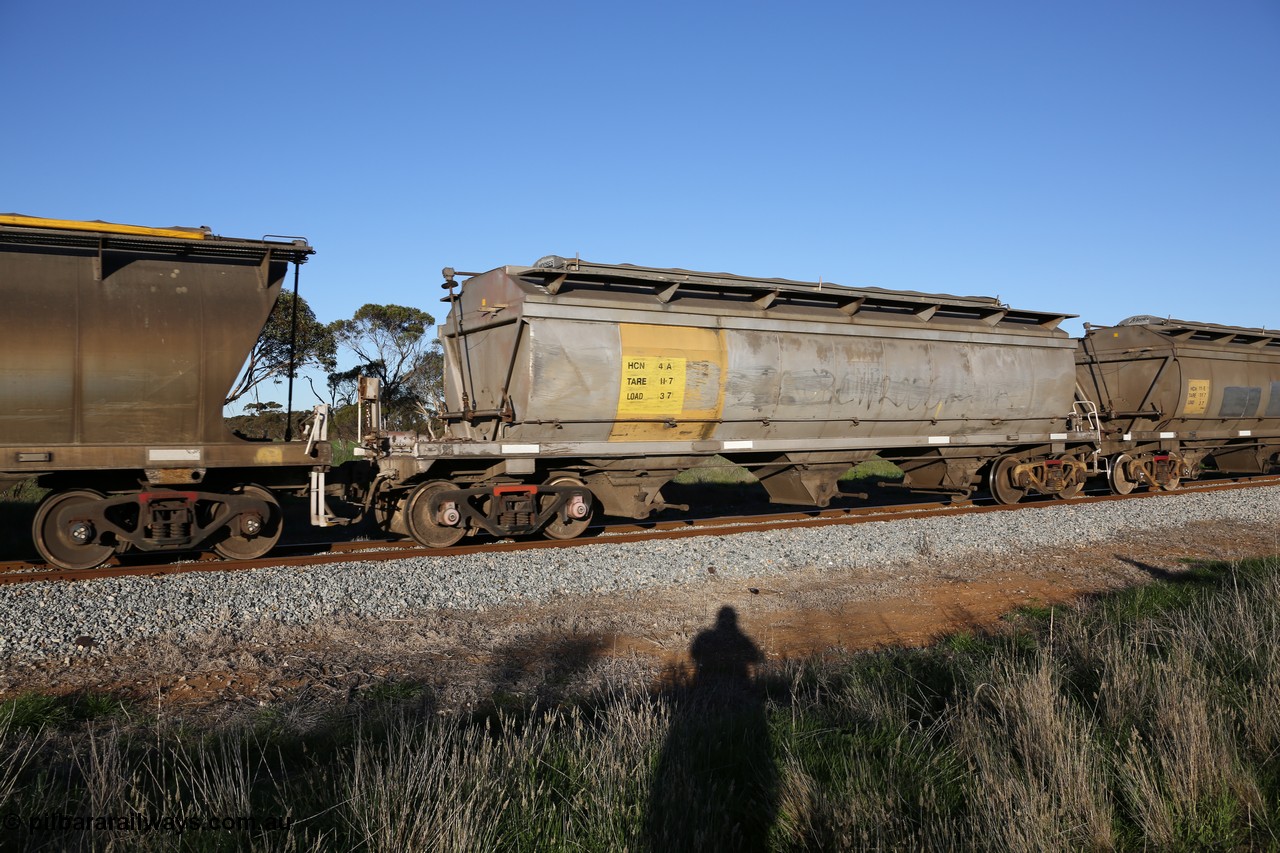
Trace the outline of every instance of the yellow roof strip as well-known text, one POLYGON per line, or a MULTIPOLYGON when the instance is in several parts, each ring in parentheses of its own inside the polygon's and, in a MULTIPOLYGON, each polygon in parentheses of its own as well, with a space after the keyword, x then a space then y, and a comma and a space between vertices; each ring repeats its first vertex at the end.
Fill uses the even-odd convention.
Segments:
POLYGON ((0 224, 73 230, 197 240, 203 240, 207 235, 207 231, 195 229, 156 228, 112 223, 51 219, 13 214, 0 214, 0 224))

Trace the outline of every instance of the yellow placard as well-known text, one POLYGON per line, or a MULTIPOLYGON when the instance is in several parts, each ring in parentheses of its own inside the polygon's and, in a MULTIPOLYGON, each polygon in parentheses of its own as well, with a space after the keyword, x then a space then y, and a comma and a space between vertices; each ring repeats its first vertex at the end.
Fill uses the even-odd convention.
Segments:
POLYGON ((678 415, 683 411, 687 378, 686 371, 686 357, 637 354, 624 356, 618 405, 618 414, 678 415))
POLYGON ((610 440, 684 440, 710 437, 716 429, 723 405, 723 379, 726 360, 723 335, 720 330, 624 323, 619 326, 621 361, 616 421, 610 435, 610 440))
POLYGON ((281 447, 268 445, 260 447, 255 451, 254 458, 254 463, 263 465, 280 464, 283 462, 283 451, 281 447))
POLYGON ((1183 414, 1202 414, 1206 412, 1209 401, 1211 389, 1211 381, 1207 379, 1189 379, 1186 397, 1186 402, 1183 409, 1183 414))

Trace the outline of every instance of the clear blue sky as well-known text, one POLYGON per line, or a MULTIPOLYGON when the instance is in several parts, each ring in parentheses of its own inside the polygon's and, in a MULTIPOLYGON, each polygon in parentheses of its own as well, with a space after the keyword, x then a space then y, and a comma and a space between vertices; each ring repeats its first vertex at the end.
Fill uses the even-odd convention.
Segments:
POLYGON ((961 294, 997 295, 1017 307, 1068 311, 1100 324, 1142 312, 1239 325, 1280 326, 1280 4, 1277 0, 1058 2, 633 3, 43 3, 0 0, 0 62, 6 89, 0 163, 0 211, 154 225, 206 225, 227 236, 305 235, 319 252, 302 273, 303 293, 324 321, 348 316, 365 301, 419 305, 440 318, 440 267, 478 270, 559 253, 591 259, 961 294))

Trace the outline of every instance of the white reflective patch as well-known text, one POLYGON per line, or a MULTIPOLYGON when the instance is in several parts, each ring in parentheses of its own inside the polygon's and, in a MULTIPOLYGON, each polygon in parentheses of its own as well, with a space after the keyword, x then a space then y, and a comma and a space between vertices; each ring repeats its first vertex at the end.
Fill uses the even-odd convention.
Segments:
POLYGON ((540 452, 540 445, 536 444, 505 444, 501 446, 501 452, 507 454, 534 454, 540 452))
POLYGON ((1162 439, 1168 439, 1177 438, 1177 433, 1175 432, 1161 432, 1158 436, 1162 439))
POLYGON ((724 441, 722 444, 722 450, 736 450, 753 449, 754 442, 750 440, 734 440, 732 441, 724 441))
POLYGON ((949 444, 951 439, 947 436, 931 436, 927 438, 929 444, 949 444))
POLYGON ((1239 437, 1250 437, 1252 433, 1251 434, 1251 430, 1241 430, 1237 432, 1239 437))
POLYGON ((1123 436, 1123 440, 1127 442, 1133 440, 1132 435, 1132 433, 1125 433, 1123 436))
POLYGON ((1066 440, 1068 437, 1068 433, 1050 433, 1050 440, 1066 440))
POLYGON ((201 462, 202 452, 200 448, 149 448, 147 454, 148 462, 201 462))

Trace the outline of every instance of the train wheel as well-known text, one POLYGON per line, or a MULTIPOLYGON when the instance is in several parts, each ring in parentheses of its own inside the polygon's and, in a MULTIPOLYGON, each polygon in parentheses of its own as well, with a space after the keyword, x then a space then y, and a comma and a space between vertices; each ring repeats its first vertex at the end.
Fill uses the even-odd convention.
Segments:
POLYGON ((458 542, 466 533, 465 527, 460 523, 452 525, 442 523, 440 519, 433 517, 430 509, 431 497, 439 493, 457 488, 454 484, 446 481, 434 481, 422 485, 411 492, 405 503, 403 514, 410 534, 414 540, 427 547, 438 548, 448 547, 458 542))
POLYGON ((1171 492, 1180 490, 1181 478, 1177 477, 1171 477, 1158 484, 1161 491, 1171 492))
POLYGON ((250 517, 241 523, 241 533, 230 535, 211 546, 216 554, 226 559, 246 560, 261 557, 270 551, 277 543, 283 530, 282 513, 275 496, 266 488, 251 484, 238 487, 233 492, 263 501, 268 507, 267 516, 262 518, 250 517))
MULTIPOLYGON (((1083 492, 1085 485, 1085 481, 1081 480, 1076 482, 1068 484, 1061 491, 1054 493, 1054 498, 1062 500, 1070 500, 1079 497, 1083 492)), ((1063 457, 1063 462, 1073 461, 1072 457, 1063 457)))
POLYGON ((97 535, 91 520, 84 517, 86 511, 105 496, 93 490, 69 490, 50 495, 41 505, 33 521, 33 538, 40 555, 49 563, 64 569, 75 570, 91 569, 101 565, 116 552, 113 544, 100 544, 94 541, 97 535))
POLYGON ((991 466, 988 477, 989 491, 997 503, 1008 505, 1016 504, 1026 496, 1026 489, 1018 487, 1014 482, 1012 477, 1013 469, 1021 463, 1013 456, 1003 456, 996 460, 991 466))
POLYGON ((394 492, 389 490, 390 480, 380 478, 373 484, 374 493, 370 501, 375 524, 382 532, 406 537, 410 536, 405 520, 404 511, 404 491, 394 492))
MULTIPOLYGON (((566 521, 562 515, 558 514, 544 527, 542 531, 547 538, 559 540, 566 540, 575 538, 583 533, 589 526, 594 513, 593 502, 589 500, 586 507, 586 514, 582 518, 566 521)), ((546 485, 585 487, 584 483, 576 478, 565 476, 551 479, 546 485)), ((543 500, 555 500, 549 496, 543 500)))
POLYGON ((1054 498, 1062 500, 1069 500, 1077 498, 1082 494, 1084 487, 1084 483, 1075 483, 1066 487, 1061 491, 1054 493, 1054 498))
POLYGON ((1108 484, 1112 492, 1117 495, 1127 495, 1133 492, 1138 485, 1138 481, 1132 477, 1128 467, 1132 460, 1127 454, 1119 454, 1111 458, 1108 479, 1108 484))

